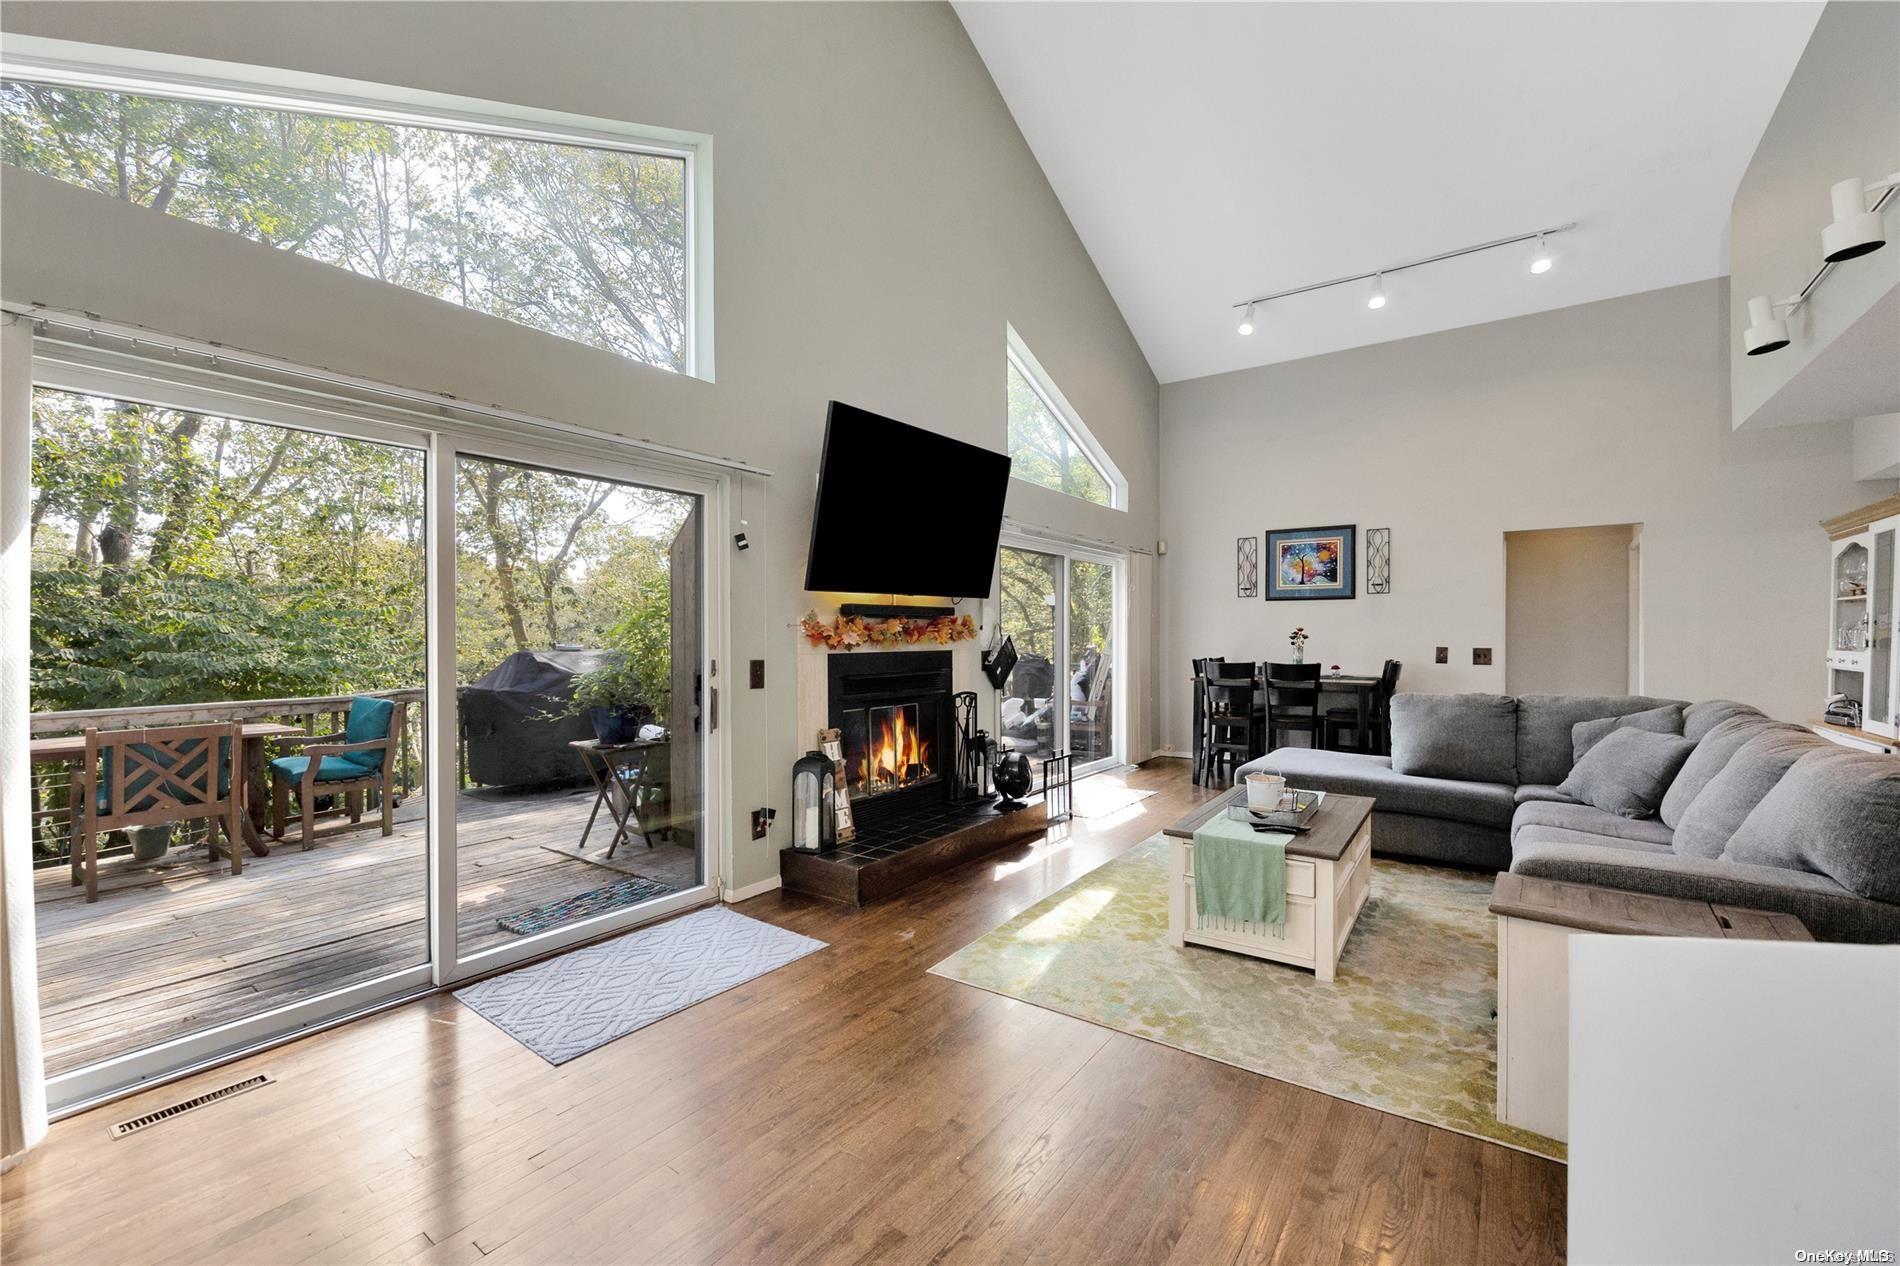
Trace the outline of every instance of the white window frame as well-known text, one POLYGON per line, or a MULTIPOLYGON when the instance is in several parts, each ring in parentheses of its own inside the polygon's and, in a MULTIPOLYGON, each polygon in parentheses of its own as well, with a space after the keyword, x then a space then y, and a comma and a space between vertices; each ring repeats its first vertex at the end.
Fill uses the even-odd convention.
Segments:
MULTIPOLYGON (((1128 508, 1128 481, 1114 462, 1012 326, 1006 325, 1006 354, 1008 364, 1019 373, 1074 443, 1110 487, 1110 502, 1107 508, 1125 512, 1128 508)), ((1035 488, 1045 486, 1026 480, 1017 480, 1035 488)), ((1064 496, 1058 489, 1047 489, 1064 496)))
POLYGON ((59 86, 354 119, 413 127, 424 127, 562 145, 604 148, 684 160, 687 234, 687 302, 685 376, 714 381, 713 246, 713 139, 710 135, 310 73, 9 33, 0 49, 0 77, 59 86))
MULTIPOLYGON (((1001 629, 1002 613, 1000 555, 1004 548, 1062 559, 1055 605, 1055 640, 1060 662, 1057 684, 1062 705, 1057 714, 1061 719, 1057 730, 1058 750, 1072 751, 1069 710, 1068 677, 1073 668, 1070 636, 1072 564, 1079 561, 1110 567, 1113 587, 1112 642, 1110 649, 1111 682, 1117 683, 1112 696, 1110 749, 1095 760, 1072 767, 1072 777, 1080 777, 1128 764, 1127 712, 1129 700, 1122 684, 1127 683, 1129 570, 1127 554, 1080 543, 1062 536, 1037 534, 1007 525, 1000 536, 995 586, 996 628, 1001 629)), ((996 733, 1001 734, 1001 691, 996 692, 996 733)))

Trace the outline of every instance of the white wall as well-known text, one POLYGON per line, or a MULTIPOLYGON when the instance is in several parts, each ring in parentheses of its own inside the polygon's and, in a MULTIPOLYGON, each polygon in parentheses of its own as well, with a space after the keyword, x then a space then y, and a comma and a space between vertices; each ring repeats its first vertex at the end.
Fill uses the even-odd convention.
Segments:
MULTIPOLYGON (((1155 538, 1158 391, 1152 374, 952 11, 946 5, 134 4, 12 4, 0 16, 4 30, 329 74, 712 134, 716 159, 717 383, 680 377, 10 168, 4 173, 3 293, 382 380, 749 461, 778 472, 746 488, 752 550, 733 556, 733 665, 765 657, 768 689, 743 692, 724 671, 735 754, 734 821, 754 806, 786 803, 790 763, 810 742, 794 732, 795 622, 813 600, 800 589, 825 402, 834 397, 997 449, 1005 445, 1004 329, 1013 324, 1131 481, 1127 514, 1024 486, 1011 492, 1012 517, 1092 537, 1145 547, 1155 538)), ((733 882, 748 885, 776 875, 778 840, 736 840, 733 882)))
POLYGON ((1630 524, 1583 528, 1560 528, 1506 533, 1506 692, 1513 694, 1554 693, 1610 695, 1625 693, 1631 681, 1633 528, 1630 524))
MULTIPOLYGON (((1738 353, 1749 297, 1765 294, 1778 299, 1796 294, 1823 264, 1819 235, 1831 219, 1829 192, 1833 183, 1851 176, 1873 181, 1900 169, 1900 4, 1837 1, 1826 6, 1735 195, 1731 213, 1731 294, 1728 327, 1737 353, 1732 364, 1734 425, 1770 426, 1833 420, 1900 408, 1900 314, 1896 314, 1896 288, 1900 288, 1900 251, 1891 247, 1838 266, 1790 321, 1791 345, 1771 354, 1751 357, 1738 353), (1824 355, 1842 337, 1858 350, 1847 362, 1824 355)), ((1900 233, 1900 197, 1884 213, 1890 234, 1900 233)))
POLYGON ((1278 659, 1294 624, 1310 629, 1309 659, 1370 672, 1388 655, 1405 662, 1401 688, 1421 691, 1504 690, 1506 657, 1503 532, 1563 526, 1641 522, 1645 684, 1649 693, 1690 698, 1738 696, 1785 718, 1816 714, 1823 698, 1828 545, 1816 521, 1881 496, 1879 486, 1853 482, 1848 424, 1736 433, 1729 426, 1726 284, 1715 280, 1163 387, 1162 629, 1157 664, 1167 742, 1184 751, 1189 740, 1188 663, 1196 655, 1278 659), (1234 597, 1234 538, 1268 529, 1340 523, 1392 527, 1393 593, 1350 601, 1267 602, 1234 597), (1471 666, 1474 645, 1497 649, 1493 667, 1471 666), (1451 664, 1432 665, 1434 645, 1451 647, 1451 664))

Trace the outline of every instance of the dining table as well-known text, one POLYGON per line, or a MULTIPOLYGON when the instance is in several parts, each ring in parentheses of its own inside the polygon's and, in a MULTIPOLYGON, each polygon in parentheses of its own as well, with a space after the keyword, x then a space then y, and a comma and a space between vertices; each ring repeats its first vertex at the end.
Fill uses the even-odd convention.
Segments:
MULTIPOLYGON (((299 726, 274 722, 244 722, 240 727, 241 763, 244 770, 244 814, 241 820, 241 830, 247 849, 256 856, 268 856, 270 851, 264 832, 264 817, 269 798, 265 778, 265 744, 269 739, 302 735, 306 732, 299 726)), ((33 738, 29 745, 29 759, 34 764, 76 764, 84 760, 86 753, 85 734, 33 738)))

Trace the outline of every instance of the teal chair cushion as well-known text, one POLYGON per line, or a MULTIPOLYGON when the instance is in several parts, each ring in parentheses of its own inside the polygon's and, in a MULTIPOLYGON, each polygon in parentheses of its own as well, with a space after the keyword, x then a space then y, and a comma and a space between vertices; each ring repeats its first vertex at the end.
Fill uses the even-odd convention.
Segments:
MULTIPOLYGON (((350 780, 363 778, 373 771, 342 756, 324 756, 315 776, 318 783, 350 780)), ((311 758, 299 755, 274 758, 270 763, 273 772, 293 784, 300 784, 311 758)))
MULTIPOLYGON (((387 699, 359 696, 352 699, 344 734, 344 742, 352 744, 384 739, 389 736, 395 710, 394 702, 387 699)), ((365 751, 344 753, 338 759, 344 760, 370 771, 380 771, 385 753, 380 749, 370 749, 365 751)), ((319 780, 325 777, 320 771, 319 780)))
MULTIPOLYGON (((184 779, 195 779, 201 772, 206 746, 204 742, 195 742, 179 762, 147 744, 131 744, 132 751, 184 779)), ((157 806, 154 796, 141 794, 155 789, 151 786, 158 776, 141 766, 129 780, 127 812, 144 812, 157 806)), ((111 812, 112 784, 116 755, 109 747, 102 750, 96 810, 103 817, 111 812)), ((218 800, 226 799, 230 793, 230 739, 221 737, 218 742, 218 800)))

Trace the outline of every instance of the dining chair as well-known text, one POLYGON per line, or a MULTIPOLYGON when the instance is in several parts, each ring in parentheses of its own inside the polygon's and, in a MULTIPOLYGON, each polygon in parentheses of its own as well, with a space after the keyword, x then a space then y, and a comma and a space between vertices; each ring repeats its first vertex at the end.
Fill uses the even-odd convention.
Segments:
POLYGON ((1205 785, 1207 767, 1206 678, 1211 667, 1224 662, 1221 656, 1193 658, 1191 683, 1192 699, 1192 731, 1191 735, 1192 779, 1196 785, 1205 785))
POLYGON ((84 884, 87 903, 98 901, 98 837, 110 831, 199 820, 212 821, 211 849, 216 858, 215 833, 222 824, 233 875, 241 873, 243 845, 241 835, 244 783, 238 773, 240 726, 234 722, 107 731, 89 728, 85 732, 85 754, 72 788, 73 842, 70 861, 73 885, 84 884))
POLYGON ((1264 753, 1262 744, 1266 733, 1266 715, 1257 690, 1257 666, 1251 662, 1223 661, 1209 666, 1209 675, 1205 678, 1207 701, 1207 776, 1219 785, 1230 785, 1239 766, 1264 753))
POLYGON ((1319 707, 1321 666, 1317 664, 1270 663, 1265 666, 1268 685, 1266 692, 1267 731, 1270 748, 1284 746, 1283 736, 1298 732, 1307 733, 1310 747, 1324 747, 1325 731, 1319 707), (1303 683, 1292 687, 1279 684, 1285 682, 1303 683), (1311 681, 1311 687, 1302 684, 1311 681))
POLYGON ((1381 756, 1390 753, 1390 702, 1394 693, 1402 666, 1400 661, 1388 659, 1384 663, 1378 682, 1372 689, 1364 734, 1357 732, 1360 722, 1357 702, 1347 706, 1330 708, 1325 715, 1327 745, 1337 750, 1348 750, 1342 736, 1349 732, 1353 735, 1349 750, 1381 756))
POLYGON ((300 809, 303 849, 313 848, 317 798, 324 796, 340 797, 352 824, 361 822, 365 792, 378 792, 383 836, 393 834, 393 776, 395 759, 402 746, 406 704, 372 696, 353 697, 344 730, 331 735, 286 737, 276 740, 282 746, 298 748, 301 754, 279 756, 269 763, 273 790, 272 837, 283 839, 290 798, 295 797, 300 809))

